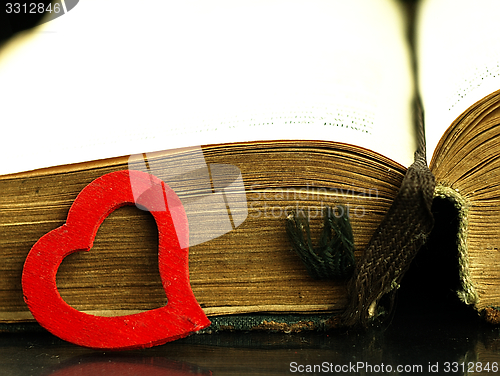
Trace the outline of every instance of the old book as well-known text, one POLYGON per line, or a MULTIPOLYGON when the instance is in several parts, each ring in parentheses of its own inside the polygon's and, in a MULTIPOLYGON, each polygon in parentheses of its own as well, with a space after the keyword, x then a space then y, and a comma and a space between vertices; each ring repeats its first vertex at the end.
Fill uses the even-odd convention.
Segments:
MULTIPOLYGON (((312 278, 293 249, 285 231, 286 217, 295 210, 306 214, 311 222, 313 242, 318 240, 325 208, 349 211, 358 259, 393 201, 419 142, 412 116, 412 101, 415 93, 410 51, 406 38, 404 12, 399 2, 244 2, 229 5, 224 2, 170 4, 153 1, 155 11, 137 10, 132 2, 119 2, 122 18, 110 20, 118 4, 110 0, 98 10, 82 2, 71 13, 18 36, 3 48, 0 57, 1 100, 7 105, 2 115, 8 125, 3 139, 24 141, 4 145, 0 183, 2 277, 0 281, 0 322, 9 323, 33 320, 23 300, 21 281, 22 264, 31 247, 42 235, 63 224, 73 200, 88 183, 108 172, 130 168, 147 170, 165 181, 177 192, 187 211, 190 226, 189 263, 191 285, 196 298, 208 316, 276 314, 276 319, 261 319, 254 328, 291 330, 326 324, 299 319, 301 314, 322 313, 329 317, 343 310, 347 301, 345 281, 319 281, 312 278), (295 321, 282 328, 283 314, 293 314, 295 321), (24 132, 26 124, 40 125, 24 132), (36 60, 37 70, 29 69, 36 60)), ((494 267, 499 239, 494 230, 495 148, 498 94, 463 95, 446 114, 464 114, 445 131, 453 119, 434 117, 438 101, 432 101, 434 76, 432 41, 425 38, 438 27, 431 22, 442 8, 425 2, 420 12, 419 77, 429 130, 445 136, 438 142, 428 133, 431 168, 439 182, 436 194, 452 197, 461 206, 460 258, 464 300, 480 309, 500 305, 495 286, 500 281, 494 267)), ((91 252, 68 255, 58 272, 57 281, 61 297, 80 310, 101 315, 119 315, 158 307, 167 303, 158 275, 156 226, 150 214, 133 206, 115 210, 101 225, 91 252)), ((484 74, 478 87, 494 86, 498 77, 484 74)), ((464 70, 457 84, 467 82, 468 70, 464 70)), ((230 320, 219 325, 234 328, 230 320)), ((450 108, 447 101, 438 108, 450 108)))

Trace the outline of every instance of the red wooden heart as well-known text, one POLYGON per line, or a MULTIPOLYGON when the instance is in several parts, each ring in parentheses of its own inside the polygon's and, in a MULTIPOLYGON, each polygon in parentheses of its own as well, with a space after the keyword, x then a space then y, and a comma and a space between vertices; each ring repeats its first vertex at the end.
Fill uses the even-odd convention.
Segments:
POLYGON ((95 180, 82 190, 70 208, 66 223, 43 236, 31 249, 24 264, 22 279, 24 299, 34 317, 43 327, 64 340, 87 347, 103 349, 130 349, 151 347, 184 337, 193 332, 207 327, 210 322, 197 302, 189 284, 188 253, 188 226, 186 214, 179 198, 164 182, 152 175, 143 172, 130 170, 110 173, 95 180), (91 250, 98 227, 108 215, 119 207, 135 204, 149 210, 156 221, 159 233, 159 244, 158 259, 160 276, 168 301, 167 306, 136 314, 114 317, 104 317, 86 314, 68 305, 59 294, 56 284, 57 271, 64 257, 74 252, 91 250))

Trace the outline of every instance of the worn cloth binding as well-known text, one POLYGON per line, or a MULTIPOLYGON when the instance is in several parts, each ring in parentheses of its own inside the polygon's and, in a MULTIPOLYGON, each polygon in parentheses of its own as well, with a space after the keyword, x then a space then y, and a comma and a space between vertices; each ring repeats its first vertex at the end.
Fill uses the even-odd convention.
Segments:
POLYGON ((362 258, 357 261, 355 271, 348 284, 348 304, 342 318, 345 326, 360 326, 367 327, 372 323, 389 316, 392 311, 395 293, 403 276, 409 267, 411 262, 433 228, 434 221, 431 208, 435 186, 435 179, 427 165, 424 145, 415 154, 415 161, 408 169, 396 198, 383 220, 372 237, 362 258), (382 297, 387 302, 386 307, 380 304, 382 297))

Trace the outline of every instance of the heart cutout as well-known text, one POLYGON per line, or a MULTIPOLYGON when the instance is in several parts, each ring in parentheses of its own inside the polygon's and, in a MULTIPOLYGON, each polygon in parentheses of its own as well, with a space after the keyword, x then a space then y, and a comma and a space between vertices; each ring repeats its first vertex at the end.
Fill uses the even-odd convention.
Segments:
POLYGON ((22 280, 24 299, 36 320, 51 333, 69 342, 86 347, 118 350, 144 348, 162 344, 185 336, 209 326, 210 322, 197 302, 189 284, 188 247, 181 248, 181 244, 187 244, 189 235, 187 217, 181 202, 175 192, 162 181, 150 174, 139 171, 127 170, 107 174, 95 180, 82 190, 73 203, 69 211, 66 223, 41 237, 30 250, 24 265, 22 280), (158 261, 160 276, 168 301, 166 306, 135 314, 112 317, 104 317, 87 314, 68 305, 59 294, 56 284, 56 275, 63 258, 76 251, 90 251, 99 226, 110 213, 124 205, 136 205, 150 211, 157 224, 159 235, 158 261))

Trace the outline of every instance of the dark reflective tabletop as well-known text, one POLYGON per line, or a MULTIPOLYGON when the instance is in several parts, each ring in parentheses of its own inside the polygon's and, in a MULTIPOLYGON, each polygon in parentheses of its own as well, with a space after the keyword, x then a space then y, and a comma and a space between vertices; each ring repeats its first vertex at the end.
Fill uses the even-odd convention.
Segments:
POLYGON ((341 331, 326 333, 306 333, 296 334, 252 332, 201 334, 153 348, 135 351, 113 352, 96 351, 71 345, 43 331, 25 333, 10 333, 0 335, 0 374, 8 376, 71 375, 223 375, 348 374, 356 375, 381 374, 449 374, 462 375, 499 374, 500 350, 500 336, 499 329, 462 315, 457 317, 435 316, 413 317, 409 315, 399 318, 395 317, 390 326, 365 332, 341 331))

